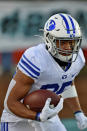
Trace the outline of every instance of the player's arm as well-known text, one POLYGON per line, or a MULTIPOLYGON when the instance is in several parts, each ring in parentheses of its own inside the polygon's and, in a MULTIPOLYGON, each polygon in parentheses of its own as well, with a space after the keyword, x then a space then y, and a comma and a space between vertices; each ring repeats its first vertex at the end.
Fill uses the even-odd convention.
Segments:
POLYGON ((42 112, 38 113, 28 109, 24 104, 19 101, 24 98, 24 96, 28 93, 31 88, 31 87, 34 82, 34 80, 29 77, 28 77, 19 70, 18 70, 13 80, 15 84, 11 84, 13 85, 14 85, 14 86, 11 91, 7 99, 7 106, 10 111, 16 115, 20 117, 34 120, 41 121, 46 121, 47 119, 52 117, 58 113, 63 107, 63 99, 61 98, 58 104, 55 108, 51 109, 49 106, 51 101, 52 100, 48 98, 43 109, 42 108, 42 112))
POLYGON ((73 112, 77 121, 78 128, 82 129, 80 130, 87 128, 87 118, 84 114, 81 108, 77 93, 74 82, 73 82, 69 90, 66 91, 63 95, 64 99, 65 97, 65 102, 66 102, 73 112))
POLYGON ((75 86, 75 85, 73 80, 71 87, 70 88, 72 89, 67 90, 65 93, 64 95, 63 93, 65 100, 64 100, 66 104, 67 102, 67 104, 73 112, 74 113, 78 111, 81 111, 81 108, 79 100, 75 86), (67 95, 67 93, 68 93, 68 94, 67 95))
POLYGON ((7 106, 11 112, 12 112, 16 115, 20 117, 26 118, 33 119, 35 120, 36 114, 37 113, 33 111, 28 109, 25 105, 20 102, 21 99, 25 97, 24 96, 28 93, 31 88, 31 87, 34 82, 34 80, 24 74, 19 70, 18 70, 13 80, 14 84, 15 82, 14 86, 11 91, 8 97, 7 102, 7 106))

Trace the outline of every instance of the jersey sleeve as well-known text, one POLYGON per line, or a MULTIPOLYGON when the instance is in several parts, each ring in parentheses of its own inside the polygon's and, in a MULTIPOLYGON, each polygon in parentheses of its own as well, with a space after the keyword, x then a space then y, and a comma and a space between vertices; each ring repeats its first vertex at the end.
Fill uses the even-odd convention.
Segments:
POLYGON ((85 59, 82 49, 80 49, 79 52, 79 61, 81 61, 77 64, 80 66, 77 66, 81 69, 80 70, 84 67, 85 63, 85 59))
POLYGON ((85 59, 82 49, 80 49, 79 54, 80 54, 80 58, 82 62, 83 66, 84 65, 86 61, 85 60, 85 59))
POLYGON ((31 48, 29 49, 27 49, 22 56, 17 66, 18 69, 22 71, 20 72, 22 72, 33 79, 34 79, 34 80, 39 78, 40 74, 40 68, 38 60, 38 58, 39 57, 35 56, 35 53, 33 49, 31 48))
POLYGON ((85 59, 82 49, 80 49, 79 52, 76 64, 74 69, 77 71, 76 76, 78 75, 84 66, 85 64, 85 59))

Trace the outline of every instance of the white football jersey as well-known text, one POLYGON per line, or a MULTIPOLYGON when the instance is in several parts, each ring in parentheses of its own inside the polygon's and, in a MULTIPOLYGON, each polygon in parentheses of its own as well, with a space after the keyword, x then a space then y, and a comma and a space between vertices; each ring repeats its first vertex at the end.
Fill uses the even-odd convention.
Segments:
MULTIPOLYGON (((35 46, 26 50, 22 56, 17 66, 18 69, 29 77, 32 77, 30 78, 34 79, 34 84, 33 84, 31 89, 29 93, 35 90, 42 89, 50 90, 56 93, 57 94, 61 94, 68 86, 72 84, 72 82, 78 74, 83 67, 85 63, 85 59, 83 53, 81 49, 79 51, 78 56, 75 62, 72 63, 70 67, 70 62, 69 64, 64 71, 59 65, 49 53, 46 49, 45 46, 45 44, 40 44, 37 46, 35 46)), ((18 121, 22 118, 20 118, 14 115, 9 114, 6 110, 7 109, 4 109, 1 120, 4 121, 18 121), (8 118, 11 117, 11 119, 8 118), (7 113, 7 118, 6 116, 7 113)), ((10 94, 7 92, 6 98, 6 100, 8 96, 10 94)), ((21 91, 21 86, 20 89, 21 91)))

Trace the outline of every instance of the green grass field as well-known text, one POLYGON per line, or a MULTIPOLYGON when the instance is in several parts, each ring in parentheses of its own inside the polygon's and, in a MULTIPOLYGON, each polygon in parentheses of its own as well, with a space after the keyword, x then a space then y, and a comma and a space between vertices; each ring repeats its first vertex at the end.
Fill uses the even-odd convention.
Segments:
MULTIPOLYGON (((68 131, 82 131, 80 130, 79 130, 77 126, 76 121, 75 119, 62 119, 62 122, 65 126, 67 130, 68 131)), ((87 131, 87 127, 85 130, 81 130, 83 131, 87 131)))

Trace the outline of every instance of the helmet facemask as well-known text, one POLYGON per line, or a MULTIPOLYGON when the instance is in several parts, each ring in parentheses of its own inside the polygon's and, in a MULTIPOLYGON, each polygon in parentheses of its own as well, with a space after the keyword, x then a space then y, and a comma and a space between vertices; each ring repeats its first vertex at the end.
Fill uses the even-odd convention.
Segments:
POLYGON ((71 63, 75 61, 78 55, 79 47, 80 49, 81 45, 82 38, 66 38, 68 39, 64 38, 56 38, 51 35, 48 33, 46 35, 46 43, 48 50, 52 56, 64 62, 70 62, 71 63), (69 41, 72 40, 74 41, 74 46, 70 48, 73 50, 62 49, 61 45, 61 41, 69 41), (58 39, 59 43, 59 47, 57 47, 56 43, 58 39))

